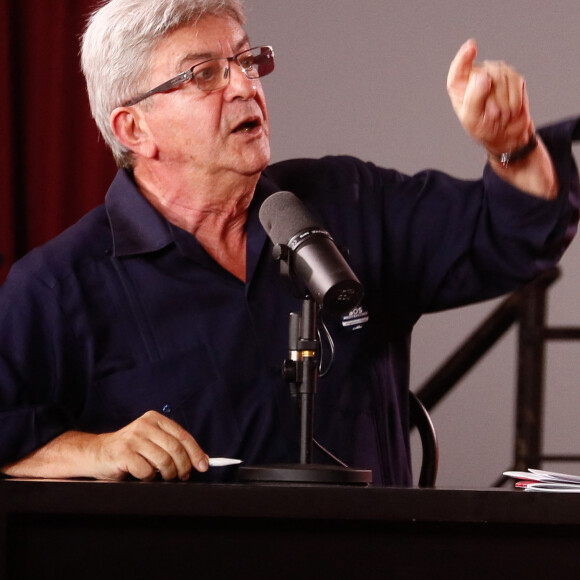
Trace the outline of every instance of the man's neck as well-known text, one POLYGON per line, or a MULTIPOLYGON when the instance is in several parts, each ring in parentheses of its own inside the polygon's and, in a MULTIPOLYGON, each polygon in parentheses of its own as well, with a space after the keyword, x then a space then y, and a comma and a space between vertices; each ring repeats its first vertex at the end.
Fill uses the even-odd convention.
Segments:
POLYGON ((216 180, 210 185, 198 182, 188 184, 174 180, 165 180, 156 175, 136 169, 135 178, 141 192, 156 209, 170 222, 194 235, 207 252, 225 269, 243 281, 246 279, 246 223, 248 208, 251 202, 259 176, 243 177, 236 180, 216 180))

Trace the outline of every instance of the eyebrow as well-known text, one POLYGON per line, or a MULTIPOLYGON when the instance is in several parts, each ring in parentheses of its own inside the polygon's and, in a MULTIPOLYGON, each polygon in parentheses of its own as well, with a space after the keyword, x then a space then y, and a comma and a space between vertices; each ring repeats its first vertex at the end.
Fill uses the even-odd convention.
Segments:
MULTIPOLYGON (((198 53, 189 53, 180 60, 178 64, 178 71, 180 72, 187 68, 187 63, 198 61, 198 63, 214 58, 221 58, 216 53, 212 52, 202 52, 198 53)), ((239 52, 245 44, 249 44, 249 39, 247 35, 243 35, 245 36, 234 46, 234 53, 239 52)), ((191 68, 191 65, 188 67, 191 68)))

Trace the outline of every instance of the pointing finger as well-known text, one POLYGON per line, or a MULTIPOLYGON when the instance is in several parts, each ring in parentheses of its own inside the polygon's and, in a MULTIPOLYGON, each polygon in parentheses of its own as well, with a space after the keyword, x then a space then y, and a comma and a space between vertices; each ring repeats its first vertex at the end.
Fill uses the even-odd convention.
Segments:
POLYGON ((463 90, 467 85, 477 52, 477 45, 474 39, 470 39, 462 45, 451 63, 448 74, 447 81, 447 86, 449 91, 463 90))

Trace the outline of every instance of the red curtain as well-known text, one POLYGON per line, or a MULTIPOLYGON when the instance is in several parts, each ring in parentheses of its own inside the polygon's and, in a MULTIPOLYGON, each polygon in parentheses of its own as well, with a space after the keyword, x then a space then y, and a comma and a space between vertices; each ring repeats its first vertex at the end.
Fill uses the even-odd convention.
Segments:
POLYGON ((0 253, 4 257, 0 269, 0 283, 4 280, 10 265, 26 252, 52 238, 102 201, 116 169, 111 154, 102 140, 91 116, 79 62, 79 39, 89 14, 100 0, 0 0, 0 253))

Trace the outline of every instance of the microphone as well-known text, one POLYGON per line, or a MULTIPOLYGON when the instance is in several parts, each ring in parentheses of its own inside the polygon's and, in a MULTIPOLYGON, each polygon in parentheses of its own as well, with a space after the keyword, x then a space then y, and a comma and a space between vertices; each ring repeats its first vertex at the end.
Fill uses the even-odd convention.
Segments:
POLYGON ((329 233, 316 222, 301 201, 290 191, 280 191, 267 198, 263 203, 259 212, 260 222, 274 245, 277 256, 284 256, 285 249, 289 249, 287 258, 291 276, 296 275, 304 284, 312 297, 323 309, 338 314, 350 311, 360 303, 363 293, 363 287, 338 249, 329 233))

